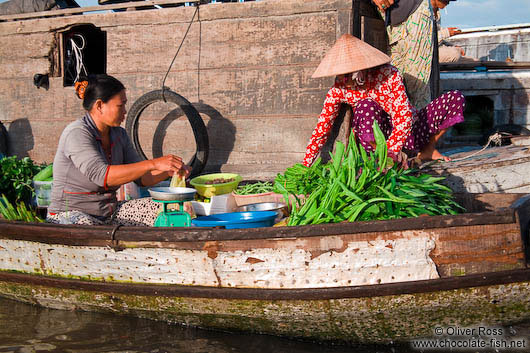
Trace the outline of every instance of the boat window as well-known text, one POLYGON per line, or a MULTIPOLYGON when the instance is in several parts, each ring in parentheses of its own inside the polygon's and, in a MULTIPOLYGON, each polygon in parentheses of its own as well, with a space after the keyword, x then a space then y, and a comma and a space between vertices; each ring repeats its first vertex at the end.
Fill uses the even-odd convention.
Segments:
POLYGON ((476 96, 466 96, 466 105, 464 113, 464 122, 460 124, 455 125, 455 129, 459 135, 474 136, 480 136, 492 128, 494 120, 494 104, 492 98, 487 96, 478 95, 476 96))
POLYGON ((467 95, 465 97, 466 101, 466 105, 464 113, 464 122, 457 124, 451 128, 449 132, 441 142, 441 148, 451 149, 465 146, 484 145, 484 136, 488 134, 492 129, 494 125, 494 103, 495 95, 467 95))
POLYGON ((106 32, 90 24, 73 26, 61 33, 61 65, 64 86, 73 86, 80 76, 86 76, 90 74, 102 74, 106 73, 106 46, 107 48, 106 32))

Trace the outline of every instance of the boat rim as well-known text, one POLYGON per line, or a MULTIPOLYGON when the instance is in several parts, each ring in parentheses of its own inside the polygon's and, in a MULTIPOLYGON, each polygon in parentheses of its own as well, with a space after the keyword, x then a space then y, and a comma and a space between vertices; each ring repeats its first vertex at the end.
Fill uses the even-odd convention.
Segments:
POLYGON ((408 295, 446 291, 469 288, 511 284, 511 283, 530 282, 530 268, 518 269, 441 278, 424 280, 342 287, 270 289, 225 287, 216 287, 181 285, 129 283, 80 280, 4 271, 0 271, 0 282, 16 283, 72 290, 146 296, 185 297, 194 298, 254 300, 324 300, 390 296, 395 295, 408 295))
POLYGON ((17 221, 0 220, 1 238, 7 239, 33 241, 50 244, 69 245, 76 245, 109 246, 109 242, 149 242, 146 247, 164 247, 164 243, 178 242, 179 243, 194 242, 291 238, 295 237, 302 238, 320 236, 335 236, 345 234, 356 234, 387 231, 404 231, 416 229, 428 229, 464 226, 512 223, 516 221, 516 211, 510 207, 493 211, 474 213, 467 213, 455 215, 431 216, 386 220, 338 223, 289 227, 271 227, 236 229, 226 229, 207 227, 145 227, 67 225, 44 223, 28 223, 17 221))

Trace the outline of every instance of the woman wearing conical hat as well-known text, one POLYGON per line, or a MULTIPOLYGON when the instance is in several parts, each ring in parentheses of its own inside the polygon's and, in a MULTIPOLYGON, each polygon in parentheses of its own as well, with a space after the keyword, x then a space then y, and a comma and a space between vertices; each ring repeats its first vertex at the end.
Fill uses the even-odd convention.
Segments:
POLYGON ((328 138, 341 103, 348 103, 352 108, 353 112, 351 125, 358 141, 368 152, 373 150, 374 140, 372 128, 375 119, 386 137, 390 156, 397 161, 402 161, 407 156, 415 156, 422 160, 442 159, 450 160, 436 149, 436 144, 448 128, 464 120, 463 115, 465 100, 462 94, 457 91, 446 92, 419 111, 411 105, 406 93, 402 77, 397 69, 389 63, 390 57, 368 44, 349 34, 344 34, 337 41, 318 66, 312 77, 336 76, 335 84, 329 89, 316 127, 311 136, 303 162, 307 166, 311 165, 328 138))

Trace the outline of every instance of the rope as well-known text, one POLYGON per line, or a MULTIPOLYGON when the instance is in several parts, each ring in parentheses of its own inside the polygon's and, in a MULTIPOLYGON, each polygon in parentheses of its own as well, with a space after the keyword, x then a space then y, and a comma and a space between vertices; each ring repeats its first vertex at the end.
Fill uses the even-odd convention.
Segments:
POLYGON ((502 141, 502 136, 501 134, 497 132, 492 135, 490 135, 487 142, 483 147, 483 148, 467 156, 455 159, 452 159, 451 162, 455 162, 464 160, 472 157, 478 154, 483 151, 493 142, 495 145, 500 146, 502 141))
POLYGON ((192 24, 195 18, 195 17, 199 10, 200 2, 197 2, 196 8, 194 12, 193 16, 190 22, 178 48, 165 75, 162 84, 162 97, 165 103, 166 102, 165 93, 166 88, 165 86, 165 82, 173 64, 186 38, 192 24))
POLYGON ((70 40, 70 41, 75 59, 76 72, 76 76, 74 82, 78 81, 81 73, 84 72, 84 76, 88 76, 86 69, 83 62, 83 56, 82 52, 85 47, 86 43, 85 39, 84 38, 81 34, 75 34, 70 40), (77 45, 77 44, 74 39, 75 37, 79 37, 81 41, 81 45, 77 45))

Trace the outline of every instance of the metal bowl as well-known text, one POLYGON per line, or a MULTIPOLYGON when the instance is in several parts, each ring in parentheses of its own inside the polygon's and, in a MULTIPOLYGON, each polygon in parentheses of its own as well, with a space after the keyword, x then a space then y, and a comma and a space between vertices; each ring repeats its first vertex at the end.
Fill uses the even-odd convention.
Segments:
POLYGON ((287 215, 287 208, 286 204, 282 203, 270 202, 263 202, 261 203, 256 203, 244 205, 239 207, 238 211, 242 212, 265 211, 276 211, 278 215, 283 217, 287 215))
POLYGON ((153 199, 157 200, 166 201, 189 201, 193 200, 197 189, 192 188, 182 187, 153 187, 148 189, 149 193, 153 199))

